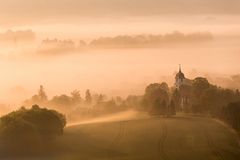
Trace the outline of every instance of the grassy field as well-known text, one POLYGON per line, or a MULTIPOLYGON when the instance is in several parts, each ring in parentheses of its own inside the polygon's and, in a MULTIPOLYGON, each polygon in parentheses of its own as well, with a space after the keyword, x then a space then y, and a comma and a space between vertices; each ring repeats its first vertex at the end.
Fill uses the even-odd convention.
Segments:
POLYGON ((240 149, 237 136, 226 127, 223 125, 209 118, 185 116, 178 116, 173 118, 151 117, 139 120, 135 120, 116 122, 97 123, 72 126, 66 128, 64 136, 58 140, 59 151, 55 154, 41 159, 74 160, 240 160, 240 149))

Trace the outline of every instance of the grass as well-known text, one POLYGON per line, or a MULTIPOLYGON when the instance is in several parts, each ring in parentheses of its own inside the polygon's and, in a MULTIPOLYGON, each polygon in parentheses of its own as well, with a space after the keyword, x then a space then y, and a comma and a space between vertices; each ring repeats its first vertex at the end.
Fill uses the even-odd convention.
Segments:
POLYGON ((42 159, 73 160, 236 160, 240 159, 240 148, 238 142, 238 137, 225 126, 209 118, 204 117, 182 116, 169 118, 153 117, 144 119, 118 122, 112 122, 89 124, 68 127, 65 130, 64 136, 58 139, 58 152, 52 155, 45 157, 40 158, 42 159))

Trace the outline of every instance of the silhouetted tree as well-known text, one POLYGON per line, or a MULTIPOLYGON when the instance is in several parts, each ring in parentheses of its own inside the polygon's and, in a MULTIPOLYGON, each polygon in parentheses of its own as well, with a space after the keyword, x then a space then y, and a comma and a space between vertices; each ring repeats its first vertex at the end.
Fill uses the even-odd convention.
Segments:
POLYGON ((26 100, 24 103, 24 105, 30 106, 34 104, 38 104, 45 105, 48 101, 47 95, 46 94, 42 85, 40 85, 40 87, 38 91, 38 94, 32 96, 31 99, 26 100))
POLYGON ((44 102, 48 100, 47 96, 44 90, 44 88, 41 84, 40 87, 38 94, 39 98, 39 100, 42 102, 44 102))
POLYGON ((80 91, 79 90, 75 90, 71 92, 72 100, 74 105, 77 105, 81 103, 82 99, 80 93, 80 91))
POLYGON ((54 141, 56 137, 63 134, 63 129, 66 125, 66 121, 65 116, 61 114, 54 110, 49 110, 45 108, 41 108, 35 104, 31 109, 27 109, 24 107, 16 111, 10 113, 0 118, 1 123, 0 124, 0 154, 8 154, 12 155, 21 154, 26 154, 28 155, 32 153, 36 153, 46 151, 49 149, 48 147, 52 146, 54 141))
POLYGON ((175 104, 173 100, 171 100, 168 108, 168 114, 171 115, 176 115, 176 111, 175 104))
POLYGON ((106 95, 100 94, 95 94, 91 96, 92 101, 91 99, 92 103, 96 103, 95 104, 101 103, 106 100, 106 95))
POLYGON ((67 95, 63 94, 59 96, 55 96, 50 100, 49 104, 52 105, 58 109, 64 112, 70 111, 72 108, 74 104, 73 101, 72 97, 71 97, 67 95))
POLYGON ((207 79, 206 78, 198 77, 194 79, 192 84, 193 88, 193 94, 198 97, 201 96, 201 95, 204 91, 210 87, 210 85, 207 79))
POLYGON ((180 93, 178 89, 174 89, 173 93, 172 94, 172 101, 174 102, 176 110, 181 111, 181 97, 180 93))
POLYGON ((129 95, 124 102, 125 105, 129 108, 134 108, 138 110, 146 110, 147 102, 145 101, 146 99, 144 101, 142 96, 130 95, 129 95))
POLYGON ((160 88, 164 90, 168 93, 169 92, 169 88, 167 83, 166 82, 162 82, 159 86, 160 88))
POLYGON ((155 83, 154 84, 150 84, 150 85, 146 87, 144 96, 142 102, 143 105, 146 105, 147 110, 152 113, 157 108, 161 108, 161 113, 164 112, 164 107, 167 107, 167 103, 169 102, 169 96, 166 90, 163 89, 161 84, 155 83), (162 103, 165 102, 165 104, 162 103))
POLYGON ((240 94, 239 89, 236 89, 236 97, 237 95, 240 99, 240 94))
POLYGON ((85 101, 87 104, 91 104, 92 102, 92 98, 89 88, 87 91, 86 89, 85 97, 85 101))
POLYGON ((163 115, 167 115, 167 111, 168 107, 166 100, 164 99, 161 104, 161 112, 163 115))
POLYGON ((235 129, 238 131, 240 131, 240 101, 236 101, 238 102, 234 102, 230 103, 222 108, 221 113, 219 116, 219 117, 230 125, 235 129))
POLYGON ((160 97, 159 99, 155 99, 154 103, 153 101, 153 107, 152 105, 150 112, 149 110, 149 114, 154 115, 164 115, 165 114, 163 110, 163 106, 162 105, 160 97))

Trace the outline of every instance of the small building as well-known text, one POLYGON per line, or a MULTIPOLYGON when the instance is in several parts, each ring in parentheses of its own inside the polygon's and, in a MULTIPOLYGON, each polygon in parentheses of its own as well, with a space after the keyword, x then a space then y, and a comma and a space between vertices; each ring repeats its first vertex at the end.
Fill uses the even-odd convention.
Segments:
POLYGON ((179 72, 176 74, 175 79, 175 87, 179 89, 182 85, 191 86, 192 84, 192 80, 186 78, 184 74, 181 69, 181 65, 179 65, 179 72))
POLYGON ((180 93, 181 97, 181 110, 183 110, 187 111, 189 109, 190 103, 189 99, 191 92, 192 80, 186 78, 184 74, 181 69, 181 65, 179 65, 179 72, 176 74, 175 79, 175 85, 176 89, 178 89, 180 93))

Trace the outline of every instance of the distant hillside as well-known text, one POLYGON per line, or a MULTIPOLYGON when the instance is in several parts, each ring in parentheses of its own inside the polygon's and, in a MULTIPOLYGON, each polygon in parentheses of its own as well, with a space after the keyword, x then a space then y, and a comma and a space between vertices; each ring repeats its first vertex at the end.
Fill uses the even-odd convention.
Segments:
POLYGON ((209 32, 198 32, 186 34, 177 31, 172 33, 167 34, 149 35, 144 34, 140 35, 120 35, 113 37, 103 37, 93 40, 90 44, 90 46, 100 48, 123 48, 150 47, 160 47, 164 45, 169 44, 173 45, 174 44, 195 43, 199 43, 213 40, 213 35, 209 32))

